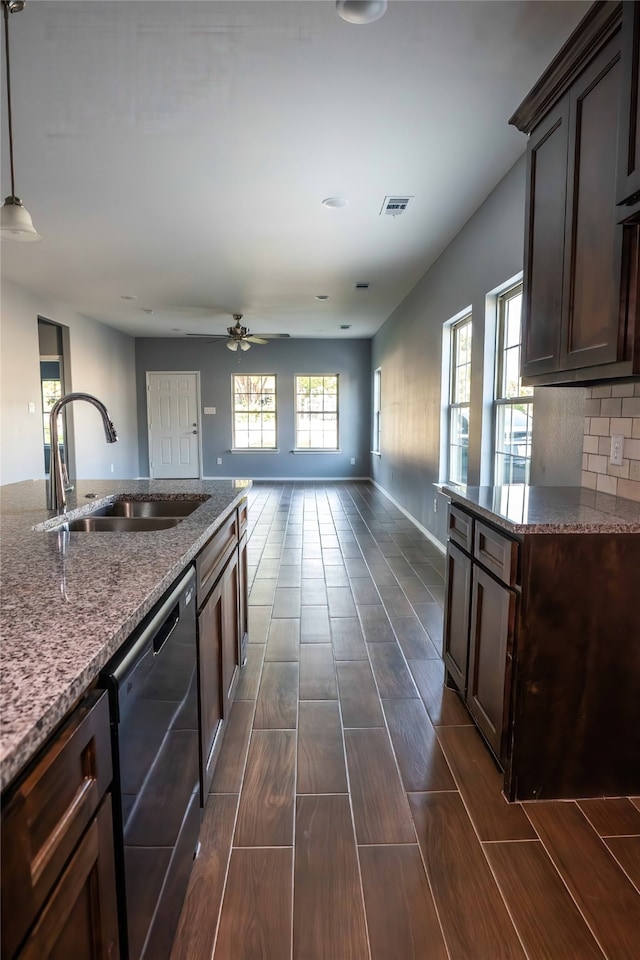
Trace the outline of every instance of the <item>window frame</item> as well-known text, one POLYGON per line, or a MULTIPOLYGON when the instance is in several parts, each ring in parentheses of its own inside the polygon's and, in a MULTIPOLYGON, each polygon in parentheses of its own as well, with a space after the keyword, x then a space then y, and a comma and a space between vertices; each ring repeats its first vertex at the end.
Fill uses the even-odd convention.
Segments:
MULTIPOLYGON (((233 453, 269 453, 278 452, 278 392, 277 373, 231 373, 231 397, 232 441, 231 449, 233 453), (275 417, 275 434, 273 446, 237 446, 237 437, 236 414, 242 412, 236 409, 236 380, 241 378, 261 378, 264 382, 264 378, 273 378, 274 386, 273 392, 274 406, 273 413, 275 417)), ((264 429, 261 425, 261 434, 264 429)), ((265 392, 261 390, 261 395, 265 392)))
POLYGON ((447 420, 447 482, 459 485, 466 485, 468 477, 469 430, 471 406, 471 380, 473 333, 473 315, 470 310, 449 325, 450 346, 449 378, 448 391, 447 420), (454 418, 462 410, 467 410, 467 440, 466 449, 462 444, 452 443, 454 418), (469 359, 463 364, 457 364, 457 344, 460 331, 468 326, 470 332, 469 359), (463 366, 468 366, 469 372, 468 400, 457 400, 457 372, 463 366), (452 451, 455 446, 455 450, 467 451, 467 466, 463 476, 461 470, 459 476, 452 477, 452 451))
POLYGON ((508 351, 517 351, 517 369, 521 370, 522 332, 522 323, 520 327, 520 338, 517 343, 507 344, 507 319, 509 303, 517 297, 521 297, 521 311, 523 302, 523 281, 521 280, 501 292, 497 297, 496 310, 495 378, 492 417, 492 482, 496 485, 504 485, 505 469, 509 464, 509 476, 508 483, 529 483, 530 478, 534 395, 532 387, 522 387, 520 373, 518 377, 518 393, 507 392, 505 381, 507 367, 506 356, 508 351), (507 410, 515 410, 520 406, 526 406, 526 421, 532 426, 528 428, 525 444, 525 454, 509 453, 498 449, 499 438, 506 434, 501 422, 507 410), (524 461, 524 475, 522 480, 514 481, 514 470, 517 461, 524 461))
POLYGON ((382 369, 379 367, 374 370, 373 385, 372 438, 372 453, 379 456, 381 455, 381 401, 382 379, 382 369))
MULTIPOLYGON (((340 452, 340 375, 336 373, 295 373, 293 385, 294 395, 294 453, 333 453, 340 452), (298 382, 301 378, 334 378, 336 382, 336 404, 335 417, 336 445, 329 447, 301 447, 298 442, 299 432, 299 415, 307 412, 298 410, 298 397, 302 395, 298 390, 298 382)), ((322 411, 308 411, 309 415, 313 413, 318 413, 322 411)))

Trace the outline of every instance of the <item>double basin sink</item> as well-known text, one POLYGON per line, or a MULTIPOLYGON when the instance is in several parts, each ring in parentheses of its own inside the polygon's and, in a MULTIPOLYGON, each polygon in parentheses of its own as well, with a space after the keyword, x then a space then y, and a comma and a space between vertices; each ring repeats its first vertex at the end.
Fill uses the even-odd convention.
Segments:
MULTIPOLYGON (((199 497, 191 499, 120 499, 103 506, 96 507, 91 513, 72 520, 64 520, 63 528, 73 532, 140 532, 167 529, 175 526, 197 509, 209 497, 199 497)), ((49 529, 60 530, 60 525, 49 529)))

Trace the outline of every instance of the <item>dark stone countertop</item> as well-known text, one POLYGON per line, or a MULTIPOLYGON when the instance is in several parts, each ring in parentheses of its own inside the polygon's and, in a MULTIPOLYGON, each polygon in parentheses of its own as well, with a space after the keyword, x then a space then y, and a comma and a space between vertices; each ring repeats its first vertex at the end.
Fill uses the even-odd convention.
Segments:
POLYGON ((68 514, 86 513, 123 494, 139 497, 161 495, 183 498, 209 497, 189 516, 172 528, 150 532, 100 533, 75 532, 63 534, 33 527, 55 521, 55 515, 47 510, 44 480, 23 482, 0 487, 0 518, 2 571, 0 677, 0 785, 4 788, 29 760, 116 651, 247 492, 252 482, 235 480, 185 481, 80 481, 69 497, 68 514), (86 499, 88 493, 97 493, 97 499, 86 499))

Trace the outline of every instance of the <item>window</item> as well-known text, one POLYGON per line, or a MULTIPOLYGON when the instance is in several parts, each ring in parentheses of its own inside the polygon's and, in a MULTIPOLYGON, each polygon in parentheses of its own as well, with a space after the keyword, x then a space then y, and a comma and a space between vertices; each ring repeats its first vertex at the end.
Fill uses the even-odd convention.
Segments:
POLYGON ((381 368, 377 368, 374 372, 373 395, 373 429, 372 452, 380 454, 381 450, 380 442, 381 438, 381 368))
POLYGON ((467 315, 451 326, 451 369, 448 434, 449 441, 448 460, 448 481, 459 484, 466 484, 467 480, 471 370, 472 316, 467 315))
POLYGON ((296 450, 338 450, 338 375, 301 375, 295 377, 296 405, 296 450))
POLYGON ((520 376, 521 336, 522 284, 518 284, 498 298, 498 317, 496 363, 495 441, 494 481, 496 485, 529 482, 533 415, 533 387, 522 387, 520 376))
POLYGON ((233 375, 233 449, 259 449, 276 450, 276 379, 275 375, 233 375))

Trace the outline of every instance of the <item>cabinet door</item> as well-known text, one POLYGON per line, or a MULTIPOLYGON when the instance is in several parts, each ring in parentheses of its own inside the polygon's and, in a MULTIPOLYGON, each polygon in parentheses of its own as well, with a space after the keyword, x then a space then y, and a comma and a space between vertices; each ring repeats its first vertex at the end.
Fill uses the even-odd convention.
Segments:
POLYGON ((223 713, 222 670, 223 596, 223 579, 221 579, 211 593, 198 618, 198 659, 201 781, 201 802, 204 807, 221 743, 223 713))
POLYGON ((622 242, 622 229, 618 226, 619 214, 616 205, 618 122, 620 91, 620 38, 619 33, 602 48, 570 90, 570 126, 564 280, 560 369, 567 370, 622 360, 623 342, 619 343, 622 242))
POLYGON ((238 599, 240 591, 239 564, 238 553, 236 550, 228 563, 222 578, 222 707, 224 719, 228 717, 231 707, 238 677, 240 644, 238 599))
POLYGON ((510 683, 511 672, 510 667, 515 621, 515 593, 500 584, 475 564, 473 568, 468 687, 467 698, 468 708, 498 758, 504 760, 505 721, 508 705, 507 689, 510 683))
POLYGON ((84 960, 117 960, 119 953, 111 804, 111 797, 107 795, 95 818, 91 823, 47 902, 39 919, 19 954, 17 960, 68 960, 75 957, 84 960))
POLYGON ((238 599, 240 647, 239 662, 242 667, 246 663, 247 655, 248 633, 248 580, 247 557, 247 538, 246 533, 242 538, 239 545, 239 594, 238 599))
POLYGON ((560 349, 560 325, 562 313, 563 277, 569 102, 567 95, 533 131, 528 145, 527 166, 526 226, 524 260, 523 345, 523 376, 533 376, 552 372, 558 369, 560 349))
MULTIPOLYGON (((618 193, 618 204, 635 203, 640 201, 640 4, 631 0, 626 0, 623 4, 623 68, 620 126, 618 193)), ((619 215, 624 216, 626 211, 622 210, 619 215)))
POLYGON ((471 588, 471 560, 454 544, 449 541, 447 549, 446 594, 444 629, 444 657, 445 665, 451 677, 462 694, 466 696, 469 643, 469 612, 471 588))

